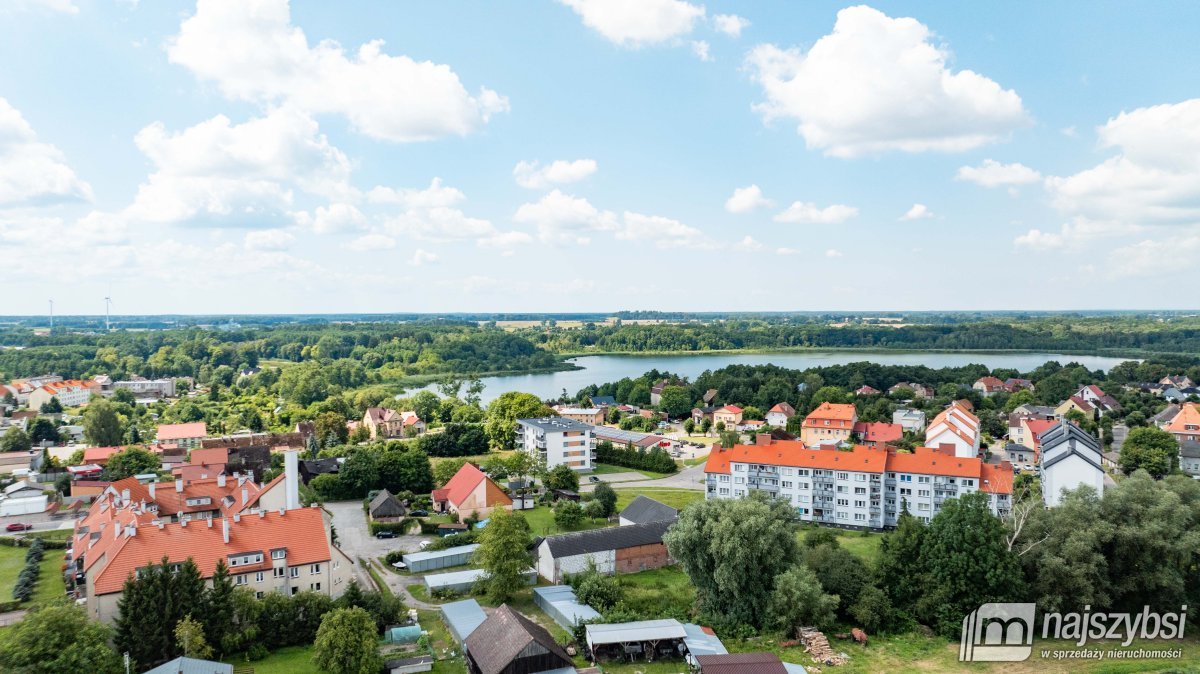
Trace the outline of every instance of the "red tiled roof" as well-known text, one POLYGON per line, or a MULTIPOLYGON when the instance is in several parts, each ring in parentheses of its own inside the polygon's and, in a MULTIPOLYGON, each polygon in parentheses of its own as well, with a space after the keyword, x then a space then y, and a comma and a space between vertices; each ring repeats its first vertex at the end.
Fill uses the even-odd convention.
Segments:
POLYGON ((446 497, 449 502, 457 507, 477 488, 481 481, 487 481, 488 485, 485 489, 485 505, 511 505, 511 499, 475 465, 468 462, 464 464, 449 482, 444 487, 447 493, 446 497))
POLYGON ((882 422, 859 422, 854 425, 853 431, 861 435, 864 441, 885 443, 900 440, 903 436, 903 428, 901 425, 882 422))
POLYGON ((120 452, 125 448, 116 446, 114 447, 91 447, 84 449, 82 463, 86 464, 107 462, 112 455, 120 452))
POLYGON ((856 445, 852 451, 822 450, 807 449, 800 441, 775 441, 764 445, 736 445, 730 449, 713 450, 706 465, 705 472, 728 472, 730 462, 763 464, 853 471, 882 472, 887 460, 886 450, 856 445))
POLYGON ((192 422, 194 423, 172 424, 159 425, 157 431, 157 440, 160 442, 167 440, 176 440, 205 437, 207 434, 206 424, 203 422, 192 422))
MULTIPOLYGON (((172 562, 182 562, 189 558, 195 562, 203 577, 211 577, 219 559, 227 559, 228 555, 246 552, 263 552, 265 563, 269 563, 271 549, 286 548, 289 567, 330 561, 332 555, 321 510, 315 507, 291 510, 282 515, 276 511, 241 516, 237 522, 229 518, 206 521, 194 519, 185 526, 179 523, 143 524, 136 527, 136 534, 130 537, 122 533, 117 546, 109 553, 107 565, 95 576, 95 591, 97 595, 119 592, 129 574, 152 563, 158 563, 165 556, 172 562), (225 543, 223 537, 223 520, 229 523, 229 543, 225 543)), ((245 572, 240 566, 235 572, 245 572)))
POLYGON ((1011 494, 1013 490, 1014 473, 1011 464, 1005 461, 998 464, 981 464, 980 490, 989 493, 1011 494))
POLYGON ((731 405, 725 405, 717 411, 726 411, 735 414, 741 414, 743 411, 743 409, 735 405, 729 404, 731 405))
POLYGON ((813 427, 820 425, 816 422, 827 420, 841 422, 837 427, 846 427, 856 418, 856 410, 853 404, 837 404, 824 402, 804 419, 802 426, 813 427))
POLYGON ((928 447, 917 447, 914 453, 890 453, 887 463, 887 471, 892 472, 959 477, 979 477, 982 459, 957 457, 928 447))
POLYGON ((1187 429, 1188 426, 1200 426, 1200 407, 1195 403, 1186 403, 1166 427, 1167 431, 1173 433, 1195 433, 1196 431, 1187 429))
POLYGON ((228 454, 228 448, 199 448, 191 450, 188 463, 194 465, 201 465, 205 464, 214 465, 218 464, 223 465, 229 463, 228 454))

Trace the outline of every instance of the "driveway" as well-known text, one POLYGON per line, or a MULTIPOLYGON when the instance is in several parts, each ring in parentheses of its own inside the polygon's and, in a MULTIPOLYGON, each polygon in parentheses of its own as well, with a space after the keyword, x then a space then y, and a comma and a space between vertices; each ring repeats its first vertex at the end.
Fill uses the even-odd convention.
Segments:
POLYGON ((1113 438, 1113 442, 1111 446, 1111 451, 1120 452, 1128 432, 1128 427, 1123 424, 1115 424, 1112 428, 1113 438))
MULTIPOLYGON (((700 464, 688 467, 673 475, 658 479, 642 479, 635 481, 622 482, 617 488, 647 487, 660 488, 676 488, 700 490, 704 490, 704 465, 700 464)), ((581 485, 580 492, 590 492, 596 486, 591 482, 581 485)), ((602 478, 625 474, 626 473, 597 476, 602 478)), ((612 480, 603 480, 607 483, 612 480)))
MULTIPOLYGON (((338 546, 353 559, 377 560, 391 551, 396 550, 407 552, 417 551, 421 541, 433 539, 429 536, 403 535, 390 539, 378 539, 370 534, 366 516, 361 501, 326 502, 324 506, 331 515, 338 539, 338 546)), ((360 584, 367 588, 374 586, 360 566, 356 565, 360 584)), ((399 577, 384 570, 381 574, 386 578, 390 577, 399 577)))

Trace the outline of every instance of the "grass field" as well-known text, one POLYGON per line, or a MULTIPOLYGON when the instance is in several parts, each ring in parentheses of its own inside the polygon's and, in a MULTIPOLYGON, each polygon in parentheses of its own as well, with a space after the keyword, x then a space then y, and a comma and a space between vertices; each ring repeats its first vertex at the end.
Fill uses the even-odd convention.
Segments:
POLYGON ((249 662, 242 660, 225 660, 236 667, 244 667, 253 668, 254 674, 319 674, 323 672, 312 663, 313 651, 313 646, 297 646, 281 648, 262 660, 249 662))
MULTIPOLYGON (((30 603, 43 604, 62 598, 65 594, 65 587, 61 572, 63 550, 47 549, 40 566, 40 573, 30 603)), ((7 601, 11 599, 11 594, 16 582, 17 577, 24 565, 24 560, 27 548, 0 546, 0 601, 7 601)))
MULTIPOLYGON (((879 546, 883 535, 869 532, 847 531, 836 529, 830 529, 838 535, 839 545, 858 556, 871 565, 879 558, 879 546)), ((797 533, 797 540, 802 544, 807 535, 816 529, 803 529, 797 533)))
POLYGON ((639 488, 635 486, 614 489, 618 497, 617 510, 619 511, 629 504, 637 495, 643 495, 661 502, 673 508, 680 509, 689 504, 704 499, 704 492, 699 490, 659 487, 649 487, 639 488))
POLYGON ((560 529, 554 522, 552 508, 545 506, 538 506, 532 509, 517 511, 524 517, 530 526, 531 532, 536 536, 544 536, 549 534, 564 533, 570 531, 580 531, 608 526, 603 520, 593 521, 585 517, 579 527, 569 530, 560 529))
POLYGON ((668 473, 662 473, 651 471, 612 465, 608 464, 595 464, 591 474, 595 474, 599 475, 604 474, 627 473, 631 472, 635 473, 639 473, 651 479, 657 479, 665 477, 669 475, 668 473))

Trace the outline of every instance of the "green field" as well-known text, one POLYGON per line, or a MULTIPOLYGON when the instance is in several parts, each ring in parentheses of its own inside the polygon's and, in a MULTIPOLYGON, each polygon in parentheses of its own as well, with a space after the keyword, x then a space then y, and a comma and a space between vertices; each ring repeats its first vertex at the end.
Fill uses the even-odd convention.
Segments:
POLYGON ((597 475, 623 473, 639 473, 650 479, 657 479, 666 477, 670 474, 606 464, 594 464, 592 473, 597 475))
POLYGON ((567 530, 561 529, 554 524, 552 508, 546 506, 538 506, 532 509, 516 511, 524 517, 528 523, 534 536, 543 536, 560 533, 566 533, 570 531, 580 531, 608 526, 606 522, 602 520, 593 521, 585 517, 578 528, 567 530))
POLYGON ((681 509, 691 503, 704 500, 704 492, 699 490, 659 487, 642 487, 631 486, 627 487, 614 489, 618 497, 617 507, 618 511, 628 505, 636 496, 641 495, 654 499, 676 509, 681 509))
MULTIPOLYGON (((47 549, 40 565, 40 573, 30 602, 42 604, 62 598, 65 594, 65 587, 61 571, 63 550, 47 549)), ((7 601, 11 599, 11 594, 16 582, 17 577, 24 565, 24 560, 27 548, 0 546, 0 601, 7 601)))
POLYGON ((225 660, 226 663, 239 667, 252 668, 255 674, 321 674, 321 670, 312 662, 313 652, 313 646, 295 646, 282 648, 272 653, 268 657, 256 661, 234 660, 225 660))
MULTIPOLYGON (((834 529, 829 529, 837 533, 840 546, 860 557, 869 565, 874 564, 879 556, 879 546, 883 536, 882 534, 834 529)), ((816 529, 803 529, 796 534, 798 540, 802 545, 809 532, 816 529)))

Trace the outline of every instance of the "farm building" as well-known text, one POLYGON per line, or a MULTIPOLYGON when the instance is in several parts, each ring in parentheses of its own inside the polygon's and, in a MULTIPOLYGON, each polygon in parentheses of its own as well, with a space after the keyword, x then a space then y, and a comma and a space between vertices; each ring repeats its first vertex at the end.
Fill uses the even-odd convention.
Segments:
POLYGON ((666 521, 674 521, 678 519, 678 510, 643 495, 638 495, 620 512, 619 519, 620 526, 666 521))
POLYGON ((410 572, 415 573, 425 572, 443 568, 465 565, 470 563, 476 550, 480 547, 477 543, 433 551, 425 551, 403 554, 402 560, 410 572))
POLYGON ((569 631, 582 622, 597 618, 601 615, 591 607, 579 602, 572 588, 568 584, 543 587, 535 587, 533 591, 535 604, 554 620, 559 625, 569 631))
POLYGON ((686 635, 684 642, 688 652, 687 662, 694 667, 699 667, 694 658, 704 655, 721 655, 729 653, 720 640, 711 629, 694 624, 689 623, 682 625, 686 635))
POLYGON ((487 616, 474 598, 443 604, 440 609, 444 621, 452 637, 457 643, 462 644, 478 626, 484 622, 487 616))
POLYGON ((593 660, 623 660, 629 658, 640 660, 679 656, 682 651, 681 647, 687 635, 681 623, 673 619, 663 619, 614 624, 590 624, 585 626, 585 640, 593 660))
MULTIPOLYGON (((461 571, 427 575, 424 579, 426 587, 430 592, 457 593, 466 593, 471 591, 475 583, 487 574, 483 569, 470 569, 461 571)), ((525 573, 529 585, 534 585, 536 581, 536 573, 531 569, 525 573)))
POLYGON ((379 492, 369 504, 369 513, 372 520, 382 522, 393 522, 398 521, 404 517, 406 510, 397 498, 391 494, 388 490, 384 489, 379 492))
POLYGON ((522 615, 505 604, 500 607, 467 638, 465 646, 466 663, 469 674, 531 674, 562 670, 575 672, 572 659, 555 641, 548 631, 522 615))
POLYGON ((538 574, 552 582, 561 582, 565 574, 582 572, 587 569, 589 561, 593 562, 598 570, 603 574, 629 573, 662 567, 672 563, 661 538, 673 522, 666 521, 590 530, 553 536, 543 539, 536 545, 538 574))

